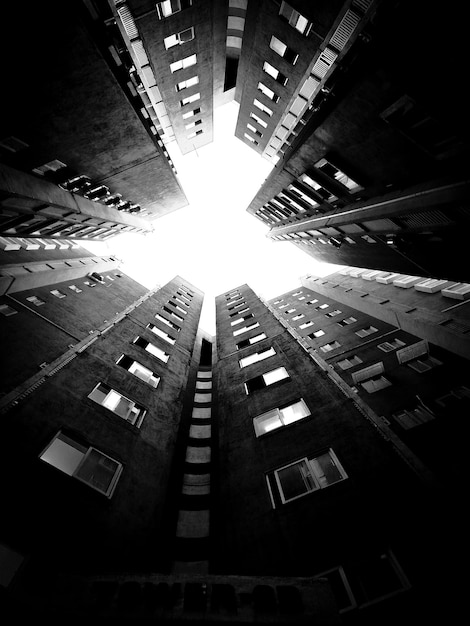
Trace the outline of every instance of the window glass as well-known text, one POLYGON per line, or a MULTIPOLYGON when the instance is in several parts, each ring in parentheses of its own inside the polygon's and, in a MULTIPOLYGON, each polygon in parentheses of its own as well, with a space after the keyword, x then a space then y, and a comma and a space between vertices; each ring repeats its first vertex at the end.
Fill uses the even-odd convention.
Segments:
POLYGON ((276 353, 273 347, 267 349, 260 352, 255 353, 239 360, 240 367, 243 368, 249 365, 254 363, 265 359, 276 354, 276 353))

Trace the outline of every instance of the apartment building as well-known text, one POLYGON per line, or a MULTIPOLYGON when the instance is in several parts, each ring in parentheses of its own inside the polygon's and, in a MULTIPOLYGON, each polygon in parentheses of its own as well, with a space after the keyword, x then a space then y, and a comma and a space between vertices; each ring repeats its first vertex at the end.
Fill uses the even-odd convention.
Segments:
MULTIPOLYGON (((318 354, 327 357, 335 341, 340 343, 351 322, 364 338, 371 319, 357 313, 353 323, 351 309, 336 312, 334 302, 318 298, 319 311, 315 311, 315 294, 305 287, 276 298, 272 305, 264 302, 246 285, 216 297, 218 362, 216 368, 219 443, 218 516, 216 564, 225 571, 245 571, 251 574, 316 575, 329 578, 337 600, 342 624, 397 623, 400 614, 419 619, 432 612, 444 616, 454 601, 453 583, 448 588, 438 573, 446 560, 453 561, 454 547, 446 546, 447 531, 435 543, 436 553, 429 559, 429 543, 444 521, 436 510, 443 506, 447 517, 455 493, 446 481, 426 467, 417 453, 391 435, 385 436, 385 422, 374 421, 364 407, 361 394, 347 393, 341 378, 330 375, 330 369, 312 348, 318 344, 318 354), (339 330, 333 337, 328 327, 334 324, 339 330), (316 331, 314 340, 302 336, 316 331)), ((383 344, 400 339, 404 345, 411 342, 407 333, 389 333, 390 326, 375 321, 383 344)), ((456 524, 454 539, 459 543, 460 524, 456 524)), ((371 377, 356 380, 360 389, 371 377)), ((335 363, 345 360, 349 353, 336 357, 335 363)), ((440 473, 442 467, 435 461, 434 468, 440 473)), ((382 360, 389 353, 379 350, 382 360)))
POLYGON ((60 2, 50 2, 45 6, 30 6, 26 12, 18 5, 11 4, 4 12, 5 33, 2 42, 2 71, 5 90, 2 119, 0 123, 0 161, 11 168, 60 185, 65 189, 106 207, 119 220, 122 214, 141 217, 150 221, 187 205, 187 200, 176 175, 175 167, 166 149, 146 99, 146 93, 106 2, 85 2, 74 0, 65 6, 60 2))
MULTIPOLYGON (((459 7, 449 8, 444 15, 422 3, 381 2, 370 6, 373 15, 308 107, 306 102, 298 124, 277 146, 278 162, 246 210, 269 227, 267 236, 276 241, 289 241, 314 258, 326 262, 456 281, 466 281, 465 268, 459 261, 468 222, 466 207, 469 189, 464 163, 468 160, 468 120, 465 112, 467 99, 459 80, 460 60, 449 69, 440 45, 433 46, 430 41, 439 41, 442 32, 452 32, 457 48, 462 40, 459 35, 459 7), (431 85, 436 75, 444 75, 454 91, 451 98, 435 98, 431 85), (400 33, 400 46, 396 45, 396 33, 400 33)), ((304 20, 295 22, 307 25, 311 22, 304 2, 304 20)), ((300 2, 291 15, 301 16, 300 2)), ((355 13, 357 6, 348 2, 348 11, 355 13)), ((464 52, 456 51, 456 59, 464 59, 464 52)))

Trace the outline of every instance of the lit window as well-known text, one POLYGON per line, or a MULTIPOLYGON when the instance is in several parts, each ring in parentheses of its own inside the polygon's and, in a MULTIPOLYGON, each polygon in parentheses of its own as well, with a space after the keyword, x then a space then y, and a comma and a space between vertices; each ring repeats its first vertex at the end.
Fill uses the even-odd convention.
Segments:
POLYGON ((176 84, 176 91, 181 91, 187 88, 189 88, 199 83, 199 79, 198 76, 194 76, 190 78, 180 82, 176 84))
POLYGON ((147 328, 152 331, 152 332, 166 341, 171 344, 175 344, 176 340, 168 334, 156 326, 152 324, 149 324, 145 327, 147 328))
POLYGON ((289 375, 284 367, 281 367, 270 371, 249 380, 244 383, 246 394, 248 395, 252 393, 257 390, 259 390, 278 382, 289 379, 289 375))
POLYGON ((321 305, 320 305, 316 307, 315 308, 316 311, 319 311, 327 308, 330 306, 327 304, 323 304, 321 305))
POLYGON ((301 399, 293 403, 277 408, 276 408, 257 416, 253 419, 253 423, 255 431, 257 437, 305 418, 311 414, 304 400, 301 399))
POLYGON ((65 473, 85 483, 110 498, 113 493, 122 470, 122 464, 93 447, 79 443, 71 438, 59 432, 40 455, 40 459, 65 473))
POLYGON ((27 301, 30 302, 36 306, 40 306, 46 303, 45 302, 39 298, 35 296, 31 296, 26 298, 27 301))
POLYGON ((330 312, 325 314, 326 317, 330 317, 330 318, 341 314, 343 312, 339 310, 334 310, 330 312))
POLYGON ((321 351, 326 353, 334 350, 340 347, 341 345, 338 341, 334 341, 319 347, 321 351))
POLYGON ((263 112, 267 114, 268 116, 272 116, 273 112, 273 111, 264 105, 263 103, 256 99, 254 99, 253 104, 263 112))
POLYGON ((336 167, 326 159, 324 158, 318 161, 315 165, 315 167, 331 178, 332 178, 342 185, 347 188, 349 192, 353 192, 358 191, 364 189, 358 183, 349 177, 342 171, 336 167))
POLYGON ((341 360, 337 362, 337 365, 343 370, 349 369, 363 362, 361 358, 356 355, 353 355, 349 357, 341 360))
POLYGON ((267 62, 263 62, 263 71, 265 72, 275 80, 279 83, 284 86, 288 83, 288 78, 283 74, 276 68, 267 62))
POLYGON ((108 409, 123 419, 136 426, 140 427, 146 412, 145 408, 119 393, 104 383, 99 383, 87 397, 108 409))
POLYGON ((254 317, 255 316, 251 313, 231 322, 231 326, 233 326, 237 325, 242 322, 245 321, 250 318, 254 317))
POLYGON ((341 326, 345 326, 353 323, 357 321, 357 319, 352 316, 349 317, 344 319, 336 323, 341 326))
POLYGON ((304 317, 306 316, 303 314, 299 314, 295 316, 292 319, 292 321, 296 321, 303 318, 304 317))
POLYGON ((237 349, 238 350, 261 341, 267 337, 265 333, 260 333, 260 334, 242 341, 240 342, 236 345, 237 349))
POLYGON ((200 99, 200 93, 197 93, 180 100, 180 106, 184 106, 200 99))
MULTIPOLYGON (((76 293, 82 293, 82 290, 80 289, 75 285, 69 285, 68 288, 76 293)), ((110 278, 109 276, 108 278, 110 278)), ((111 280, 113 280, 112 278, 111 280)))
POLYGON ((270 43, 270 48, 276 52, 280 56, 293 65, 297 62, 299 55, 296 53, 280 40, 276 37, 272 35, 270 43))
POLYGON ((154 317, 168 326, 179 332, 181 329, 180 327, 169 320, 168 320, 159 314, 157 313, 154 317))
POLYGON ((149 342, 142 337, 137 337, 133 343, 138 346, 141 347, 154 356, 162 361, 166 363, 168 360, 170 355, 165 352, 161 349, 154 345, 149 342))
POLYGON ((307 305, 311 305, 317 303, 318 301, 318 299, 313 299, 306 302, 307 305))
POLYGON ((318 338, 324 335, 326 333, 322 330, 321 329, 309 334, 308 337, 313 338, 311 339, 318 338))
POLYGON ((267 128, 267 123, 254 113, 250 112, 250 118, 251 118, 257 122, 258 124, 264 128, 267 128))
POLYGON ((164 41, 165 48, 168 49, 176 45, 181 45, 185 43, 194 39, 194 29, 195 28, 191 27, 187 29, 175 34, 165 38, 164 41))
POLYGON ((166 0, 161 2, 156 3, 156 8, 159 19, 163 19, 171 16, 179 12, 192 6, 192 0, 166 0))
POLYGON ((312 23, 308 21, 305 17, 295 10, 286 2, 282 1, 281 6, 279 12, 279 16, 287 20, 290 25, 302 34, 306 36, 308 35, 312 27, 312 23))
POLYGON ((296 311, 296 309, 294 308, 289 308, 291 309, 287 309, 285 312, 288 314, 290 314, 296 311))
POLYGON ((347 475, 333 450, 330 449, 324 453, 312 458, 305 457, 281 468, 267 475, 267 479, 270 486, 272 495, 279 496, 273 500, 273 508, 277 502, 284 504, 313 492, 330 486, 346 479, 347 475))
POLYGON ((389 352, 404 346, 407 345, 402 341, 396 338, 390 341, 387 341, 377 345, 378 348, 385 352, 389 352))
POLYGON ((260 137, 264 136, 263 135, 262 133, 255 128, 252 124, 248 123, 247 126, 248 130, 249 130, 254 134, 260 137))
POLYGON ((201 113, 201 109, 199 107, 195 109, 194 109, 183 114, 182 117, 184 119, 188 119, 200 113, 201 113))
POLYGON ((259 327, 259 323, 257 322, 247 326, 240 329, 238 329, 233 332, 233 336, 237 336, 252 329, 259 327))
POLYGON ((194 54, 189 56, 170 64, 170 71, 173 73, 182 69, 185 69, 194 65, 197 63, 197 56, 198 55, 194 54))
POLYGON ((0 304, 0 312, 4 317, 14 315, 18 313, 14 308, 9 306, 9 305, 4 304, 0 304))
POLYGON ((65 298, 66 296, 66 294, 65 294, 59 290, 55 289, 50 291, 51 294, 58 298, 65 298))
POLYGON ((299 326, 299 329, 303 329, 302 330, 311 326, 315 324, 314 323, 313 321, 307 321, 299 326))
POLYGON ((253 354, 239 360, 240 367, 243 368, 247 366, 265 359, 276 354, 275 349, 271 347, 261 351, 253 354))
POLYGON ((144 366, 138 362, 127 356, 122 355, 116 363, 137 377, 150 385, 155 388, 157 387, 160 380, 152 371, 144 366))
POLYGON ((370 326, 359 330, 355 332, 356 335, 362 338, 371 334, 378 332, 378 329, 372 326, 370 326))
POLYGON ((258 90, 262 92, 263 94, 274 102, 277 103, 280 99, 278 95, 273 91, 261 82, 258 82, 258 87, 257 85, 258 90))

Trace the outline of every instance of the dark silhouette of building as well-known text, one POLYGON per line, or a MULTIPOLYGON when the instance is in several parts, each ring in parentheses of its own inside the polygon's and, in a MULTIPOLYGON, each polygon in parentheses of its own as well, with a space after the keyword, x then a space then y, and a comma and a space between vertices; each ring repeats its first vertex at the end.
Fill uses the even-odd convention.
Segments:
MULTIPOLYGON (((277 164, 246 210, 270 226, 268 237, 280 241, 290 241, 316 259, 328 262, 456 281, 465 281, 468 273, 461 261, 468 224, 467 208, 469 189, 466 165, 469 156, 468 95, 460 78, 465 51, 459 8, 451 4, 443 13, 423 3, 384 2, 372 3, 347 2, 342 9, 356 16, 360 5, 373 13, 362 31, 359 22, 354 32, 360 31, 353 43, 340 54, 331 40, 325 41, 322 54, 332 53, 335 61, 307 100, 298 86, 288 102, 302 101, 295 124, 275 141, 277 164), (456 62, 449 65, 440 45, 433 45, 443 31, 452 33, 456 62), (436 76, 445 76, 445 86, 453 93, 435 98, 434 81, 436 76)), ((305 15, 304 24, 315 24, 314 13, 318 3, 294 2, 292 16, 305 15)), ((304 84, 316 85, 320 78, 312 69, 304 84)), ((266 3, 270 8, 274 18, 274 3, 266 3)), ((309 42, 312 36, 301 35, 309 42)), ((296 30, 291 22, 290 33, 296 30)))

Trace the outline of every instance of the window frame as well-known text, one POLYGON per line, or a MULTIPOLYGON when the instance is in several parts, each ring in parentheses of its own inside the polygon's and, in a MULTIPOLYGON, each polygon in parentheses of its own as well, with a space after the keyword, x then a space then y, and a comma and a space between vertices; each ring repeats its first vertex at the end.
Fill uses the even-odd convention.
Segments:
POLYGON ((258 415, 254 416, 252 420, 256 438, 258 438, 287 427, 312 415, 312 414, 307 404, 303 398, 283 404, 279 407, 275 407, 258 415), (294 406, 299 405, 302 407, 304 414, 293 420, 285 423, 286 416, 283 415, 282 411, 294 406), (264 421, 277 417, 280 423, 278 426, 275 426, 267 431, 262 431, 260 426, 264 421))
POLYGON ((106 383, 99 382, 87 396, 92 401, 108 410, 118 417, 129 423, 139 429, 148 411, 144 406, 137 403, 133 400, 124 395, 106 383), (121 397, 120 403, 123 399, 129 403, 126 415, 122 415, 116 412, 114 409, 107 406, 104 403, 112 393, 121 397), (92 397, 95 392, 96 392, 101 385, 109 389, 106 395, 102 401, 92 397), (130 419, 134 409, 138 410, 138 414, 134 414, 134 418, 130 419))

